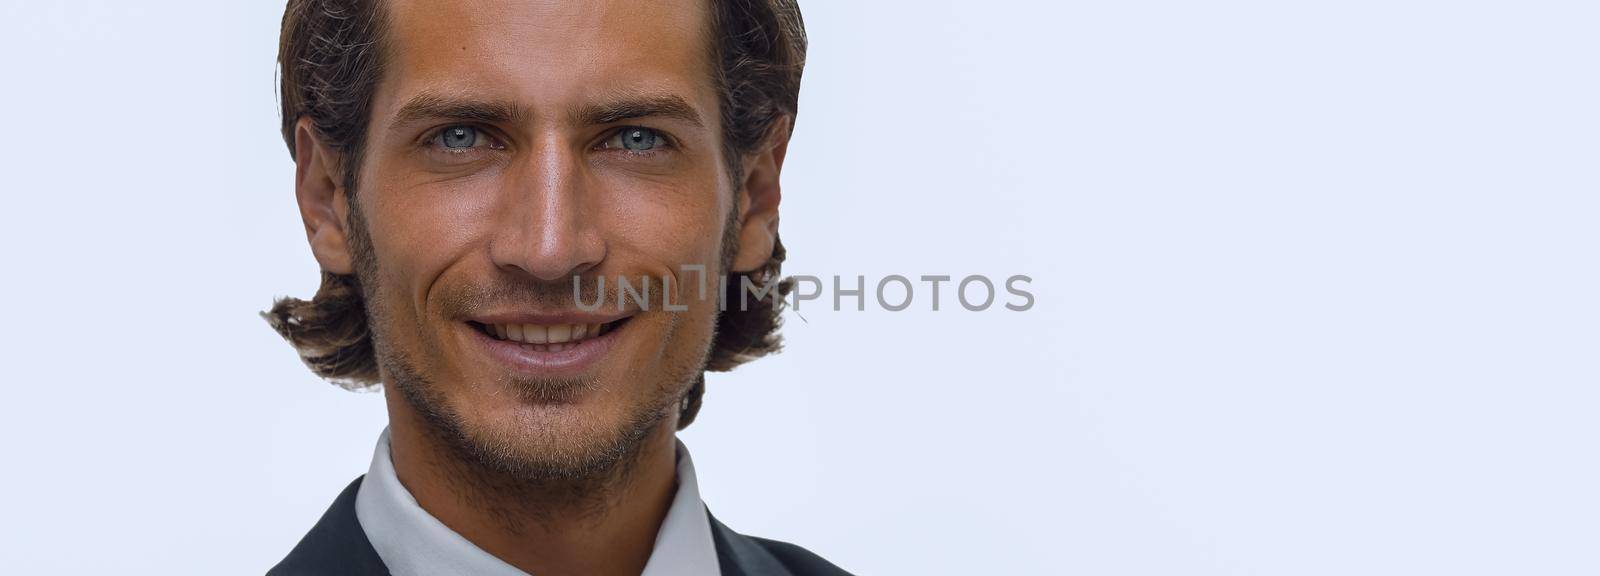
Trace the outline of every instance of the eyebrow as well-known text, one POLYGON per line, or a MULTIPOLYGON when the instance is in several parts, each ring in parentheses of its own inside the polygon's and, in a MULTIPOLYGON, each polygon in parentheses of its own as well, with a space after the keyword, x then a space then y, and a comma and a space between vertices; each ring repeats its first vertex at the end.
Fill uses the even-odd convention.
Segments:
POLYGON ((581 124, 590 125, 604 125, 637 118, 656 117, 680 120, 698 127, 703 127, 703 121, 694 107, 681 97, 673 94, 640 95, 634 94, 617 97, 610 101, 587 105, 578 110, 573 118, 581 124))
POLYGON ((422 120, 438 119, 472 121, 487 123, 515 123, 522 119, 524 115, 516 104, 506 101, 481 100, 451 96, 433 92, 424 92, 415 96, 400 108, 390 123, 391 130, 422 120))

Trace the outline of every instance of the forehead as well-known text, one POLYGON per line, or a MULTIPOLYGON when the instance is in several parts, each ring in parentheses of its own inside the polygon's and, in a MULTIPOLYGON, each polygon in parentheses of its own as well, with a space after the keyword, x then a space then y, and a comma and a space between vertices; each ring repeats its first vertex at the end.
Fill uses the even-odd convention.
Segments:
POLYGON ((392 103, 424 90, 465 93, 514 99, 536 108, 588 100, 606 92, 625 89, 675 92, 697 104, 710 95, 709 6, 705 0, 388 0, 388 64, 380 99, 392 103))

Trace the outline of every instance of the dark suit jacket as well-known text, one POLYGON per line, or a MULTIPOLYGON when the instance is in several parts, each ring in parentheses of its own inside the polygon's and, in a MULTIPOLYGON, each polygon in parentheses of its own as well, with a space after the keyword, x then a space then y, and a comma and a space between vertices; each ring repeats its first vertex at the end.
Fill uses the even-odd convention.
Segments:
MULTIPOLYGON (((269 571, 267 576, 387 576, 389 572, 369 541, 358 521, 355 509, 356 494, 362 480, 358 478, 343 491, 324 515, 283 561, 269 571)), ((847 572, 802 548, 791 544, 738 534, 721 523, 707 511, 722 576, 850 576, 847 572)))

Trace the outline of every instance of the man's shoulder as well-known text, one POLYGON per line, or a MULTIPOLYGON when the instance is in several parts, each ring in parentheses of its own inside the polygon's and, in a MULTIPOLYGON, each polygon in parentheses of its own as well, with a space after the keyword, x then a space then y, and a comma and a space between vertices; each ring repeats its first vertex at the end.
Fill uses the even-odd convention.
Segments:
POLYGON ((848 572, 806 549, 791 543, 757 537, 750 537, 775 557, 796 576, 818 575, 823 576, 851 576, 848 572))
POLYGON ((296 576, 347 575, 351 576, 388 575, 388 570, 368 540, 355 514, 355 499, 363 479, 359 477, 342 491, 322 517, 283 560, 269 571, 267 576, 296 576))
POLYGON ((717 549, 722 576, 763 576, 767 575, 818 576, 851 576, 848 572, 804 548, 787 542, 739 534, 720 522, 707 511, 711 523, 714 542, 717 549))

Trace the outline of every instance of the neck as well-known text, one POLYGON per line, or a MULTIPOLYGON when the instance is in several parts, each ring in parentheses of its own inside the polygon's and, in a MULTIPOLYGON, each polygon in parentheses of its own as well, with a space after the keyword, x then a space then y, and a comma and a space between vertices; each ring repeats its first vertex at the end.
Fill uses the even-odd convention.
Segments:
POLYGON ((615 469, 594 478, 568 480, 514 478, 464 459, 460 452, 429 432, 427 425, 397 394, 388 394, 391 452, 398 478, 425 511, 476 546, 519 569, 532 574, 557 574, 636 575, 641 573, 652 552, 656 535, 676 491, 676 457, 672 418, 665 418, 615 469))

